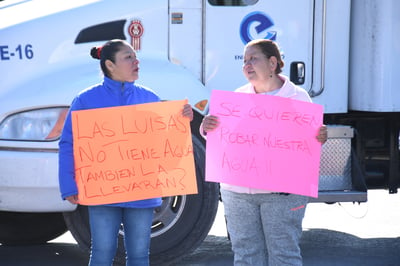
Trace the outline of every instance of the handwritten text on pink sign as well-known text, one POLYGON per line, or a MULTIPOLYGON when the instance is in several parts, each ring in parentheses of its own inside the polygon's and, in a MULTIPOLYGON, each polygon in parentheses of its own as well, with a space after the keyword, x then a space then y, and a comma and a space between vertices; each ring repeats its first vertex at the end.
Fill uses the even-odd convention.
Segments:
POLYGON ((315 139, 319 128, 322 124, 323 110, 321 105, 275 96, 221 91, 213 90, 211 96, 210 113, 219 117, 220 124, 218 128, 207 135, 206 165, 206 180, 253 188, 279 192, 285 192, 314 197, 318 197, 318 185, 321 144, 315 139))

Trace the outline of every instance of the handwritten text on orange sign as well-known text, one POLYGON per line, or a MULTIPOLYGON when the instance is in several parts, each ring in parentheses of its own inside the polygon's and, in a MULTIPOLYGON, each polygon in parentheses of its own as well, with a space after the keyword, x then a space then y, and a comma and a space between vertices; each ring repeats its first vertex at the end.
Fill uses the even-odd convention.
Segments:
POLYGON ((182 109, 186 101, 169 101, 171 102, 154 103, 76 111, 72 112, 74 147, 75 170, 79 193, 79 199, 81 204, 91 205, 113 203, 175 195, 193 194, 197 192, 192 143, 189 119, 182 116, 182 109))

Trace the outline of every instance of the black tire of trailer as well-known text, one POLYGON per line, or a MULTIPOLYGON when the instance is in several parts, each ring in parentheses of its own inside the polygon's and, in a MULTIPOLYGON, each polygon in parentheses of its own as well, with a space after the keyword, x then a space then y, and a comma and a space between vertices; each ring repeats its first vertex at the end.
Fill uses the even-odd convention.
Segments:
POLYGON ((24 245, 41 244, 53 239, 65 233, 67 230, 62 213, 32 213, 10 212, 0 212, 0 243, 4 245, 24 245))
MULTIPOLYGON (((214 221, 217 212, 219 201, 219 184, 205 181, 205 148, 203 143, 195 136, 193 136, 193 143, 198 194, 170 197, 163 198, 163 202, 161 207, 155 211, 155 215, 153 222, 150 258, 152 265, 168 265, 186 255, 198 247, 206 237, 214 221)), ((77 209, 73 212, 64 213, 64 218, 67 226, 80 247, 84 250, 90 252, 90 234, 87 207, 79 205, 77 209)), ((124 265, 125 257, 125 252, 123 242, 123 232, 120 231, 117 255, 114 262, 119 265, 124 265)))

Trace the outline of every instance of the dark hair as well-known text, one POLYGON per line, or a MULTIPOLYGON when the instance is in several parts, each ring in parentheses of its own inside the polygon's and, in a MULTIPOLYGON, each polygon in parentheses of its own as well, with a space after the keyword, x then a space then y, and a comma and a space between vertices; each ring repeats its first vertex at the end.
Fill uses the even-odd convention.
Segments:
POLYGON ((282 72, 282 68, 284 67, 284 61, 282 60, 278 44, 275 42, 271 40, 265 39, 255 39, 257 40, 253 40, 248 43, 247 43, 245 47, 254 46, 258 47, 264 55, 268 58, 272 56, 276 57, 277 61, 277 66, 274 73, 278 74, 282 72))
POLYGON ((100 64, 103 74, 107 77, 111 78, 109 71, 106 66, 105 61, 109 60, 115 63, 115 54, 120 50, 122 46, 129 45, 126 41, 118 39, 112 39, 114 40, 107 41, 103 46, 93 47, 92 47, 90 51, 90 55, 95 59, 99 59, 100 60, 100 64))

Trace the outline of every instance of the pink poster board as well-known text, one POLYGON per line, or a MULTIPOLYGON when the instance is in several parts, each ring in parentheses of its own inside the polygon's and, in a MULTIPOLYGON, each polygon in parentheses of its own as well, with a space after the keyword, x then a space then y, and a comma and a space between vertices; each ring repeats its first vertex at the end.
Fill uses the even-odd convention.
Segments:
POLYGON ((321 144, 316 139, 320 127, 323 123, 323 107, 320 105, 286 98, 267 95, 253 94, 214 90, 211 95, 210 106, 210 114, 218 116, 220 121, 219 128, 207 134, 206 163, 206 180, 240 186, 261 189, 278 192, 284 192, 314 197, 318 197, 318 187, 321 144))

